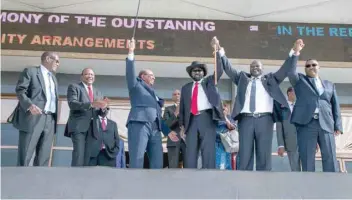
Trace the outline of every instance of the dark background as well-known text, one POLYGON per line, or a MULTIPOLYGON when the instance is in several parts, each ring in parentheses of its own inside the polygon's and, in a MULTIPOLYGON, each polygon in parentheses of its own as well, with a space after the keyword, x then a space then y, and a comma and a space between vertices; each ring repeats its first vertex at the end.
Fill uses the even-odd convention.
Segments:
MULTIPOLYGON (((186 57, 212 57, 212 50, 210 46, 210 41, 213 36, 217 36, 221 44, 225 49, 228 57, 246 59, 259 59, 284 60, 293 44, 297 38, 302 38, 306 45, 301 55, 301 59, 305 60, 309 58, 314 58, 320 61, 352 62, 352 37, 331 37, 326 34, 323 36, 299 36, 295 28, 298 26, 321 27, 325 27, 325 34, 330 27, 342 27, 351 28, 351 25, 317 24, 292 23, 237 21, 217 20, 207 20, 215 22, 216 30, 212 32, 146 29, 136 29, 136 39, 151 40, 155 40, 155 48, 152 50, 145 49, 141 50, 136 49, 136 54, 143 55, 186 57), (293 35, 277 35, 276 27, 279 26, 291 26, 293 30, 293 35), (249 31, 250 25, 258 25, 260 31, 249 31)), ((111 19, 119 16, 108 16, 106 21, 107 27, 93 27, 89 25, 79 25, 74 18, 75 14, 70 14, 70 19, 68 23, 64 24, 51 24, 47 22, 47 18, 51 13, 42 13, 45 15, 40 19, 41 24, 12 23, 2 21, 2 34, 6 33, 27 34, 24 44, 9 44, 6 42, 2 44, 2 49, 21 50, 72 52, 90 53, 113 54, 126 54, 127 49, 107 48, 92 48, 61 46, 29 45, 34 35, 71 36, 82 37, 128 39, 132 37, 133 28, 115 28, 110 26, 111 19)), ((1 12, 7 12, 28 13, 20 11, 8 11, 4 10, 1 12)), ((156 18, 143 18, 144 19, 158 19, 156 18)), ((37 12, 27 12, 30 13, 39 13, 37 12)), ((93 15, 83 15, 86 16, 95 16, 93 15)))

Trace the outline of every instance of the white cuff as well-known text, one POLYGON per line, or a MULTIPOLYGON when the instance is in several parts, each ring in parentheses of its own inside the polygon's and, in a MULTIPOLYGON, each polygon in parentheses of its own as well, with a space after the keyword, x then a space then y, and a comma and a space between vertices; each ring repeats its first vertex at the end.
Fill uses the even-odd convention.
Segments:
POLYGON ((218 50, 220 57, 223 57, 225 54, 225 52, 223 48, 220 48, 219 52, 218 50))
POLYGON ((131 61, 135 60, 134 59, 134 53, 129 53, 127 58, 131 61))
MULTIPOLYGON (((289 57, 293 57, 291 56, 295 54, 295 52, 292 48, 291 51, 289 53, 289 57)), ((294 56, 299 56, 301 54, 299 53, 294 56)))

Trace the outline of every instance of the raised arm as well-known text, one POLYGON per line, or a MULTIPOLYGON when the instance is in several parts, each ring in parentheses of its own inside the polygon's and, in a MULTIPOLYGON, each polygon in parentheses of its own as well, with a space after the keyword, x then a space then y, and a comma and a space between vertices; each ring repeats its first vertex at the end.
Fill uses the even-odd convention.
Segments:
POLYGON ((128 56, 126 59, 126 75, 127 85, 129 90, 133 89, 137 83, 135 68, 134 52, 135 46, 135 41, 133 37, 129 43, 129 51, 128 56))
POLYGON ((221 65, 223 68, 225 72, 236 85, 237 85, 239 81, 240 73, 234 68, 232 66, 228 58, 226 57, 225 52, 223 48, 222 47, 219 51, 219 54, 221 58, 221 65))
POLYGON ((298 58, 299 55, 304 46, 303 40, 299 39, 294 43, 294 45, 291 51, 290 52, 288 57, 278 71, 273 74, 275 78, 278 83, 281 83, 286 77, 291 76, 291 77, 296 83, 298 76, 296 70, 298 58))
POLYGON ((331 100, 332 109, 332 113, 334 121, 334 126, 335 134, 341 134, 343 133, 342 122, 341 116, 340 107, 338 99, 336 92, 335 85, 333 85, 333 94, 331 100))

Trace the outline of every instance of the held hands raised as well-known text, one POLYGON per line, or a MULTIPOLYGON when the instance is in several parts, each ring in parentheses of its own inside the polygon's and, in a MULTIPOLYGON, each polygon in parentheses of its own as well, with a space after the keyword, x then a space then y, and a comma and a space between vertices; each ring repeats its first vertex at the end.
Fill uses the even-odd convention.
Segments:
POLYGON ((98 100, 91 103, 93 104, 91 106, 94 108, 100 108, 102 109, 107 107, 108 105, 108 99, 106 97, 102 100, 98 100))
POLYGON ((214 36, 211 41, 211 45, 215 52, 219 50, 221 48, 219 42, 219 41, 216 36, 214 36))
POLYGON ((293 48, 292 48, 296 55, 299 55, 301 50, 303 49, 305 45, 302 39, 298 39, 298 41, 297 39, 293 46, 293 48))

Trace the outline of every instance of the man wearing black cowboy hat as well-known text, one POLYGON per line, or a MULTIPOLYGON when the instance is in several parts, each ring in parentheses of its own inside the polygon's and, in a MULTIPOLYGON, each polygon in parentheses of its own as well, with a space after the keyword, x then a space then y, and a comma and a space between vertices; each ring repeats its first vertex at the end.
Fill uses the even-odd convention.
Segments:
MULTIPOLYGON (((216 126, 217 122, 223 118, 221 100, 215 84, 215 75, 213 75, 206 77, 207 73, 207 66, 195 60, 191 65, 186 68, 187 72, 193 80, 192 82, 188 83, 182 87, 181 94, 179 117, 179 123, 181 127, 181 134, 186 136, 186 157, 185 168, 197 168, 198 152, 201 151, 202 161, 202 168, 215 169, 215 152, 216 126)), ((220 56, 218 56, 217 63, 217 80, 221 77, 223 70, 220 64, 220 56)))

